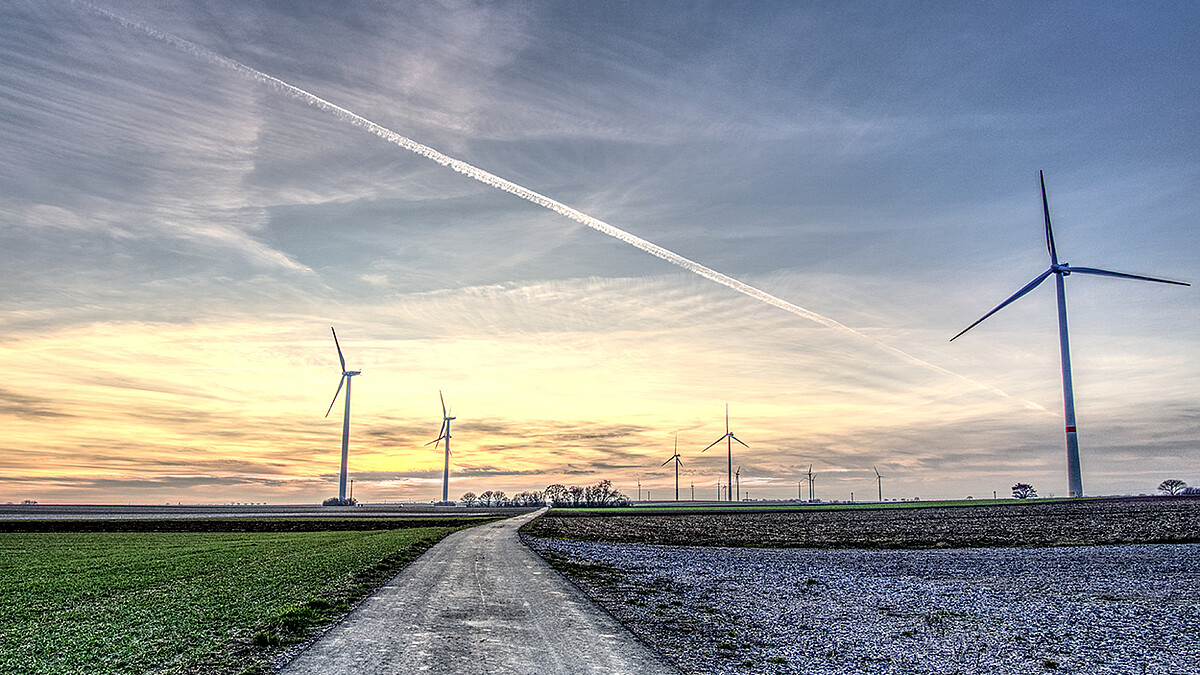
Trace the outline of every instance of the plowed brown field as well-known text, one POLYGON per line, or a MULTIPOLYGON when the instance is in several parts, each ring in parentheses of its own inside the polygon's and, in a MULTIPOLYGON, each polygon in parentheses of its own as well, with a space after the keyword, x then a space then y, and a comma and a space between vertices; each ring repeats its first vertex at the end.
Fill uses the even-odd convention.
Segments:
POLYGON ((524 532, 530 536, 605 542, 772 548, 886 548, 909 549, 972 547, 1190 543, 1200 543, 1200 497, 1147 497, 1018 502, 1008 504, 907 508, 870 508, 728 511, 718 508, 677 513, 645 512, 634 509, 575 513, 555 509, 528 525, 524 532))

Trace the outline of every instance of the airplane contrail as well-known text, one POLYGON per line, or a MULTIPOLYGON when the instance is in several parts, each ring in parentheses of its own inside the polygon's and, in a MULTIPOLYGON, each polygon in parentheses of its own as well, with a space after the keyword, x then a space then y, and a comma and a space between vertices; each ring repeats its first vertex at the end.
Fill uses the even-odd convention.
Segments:
POLYGON ((138 30, 181 51, 222 66, 249 78, 277 89, 312 106, 372 133, 385 140, 489 186, 512 194, 578 222, 709 280, 755 299, 826 327, 840 331, 871 343, 881 349, 911 363, 955 378, 1004 397, 1023 401, 1027 406, 1046 410, 1034 402, 1014 397, 996 387, 981 383, 910 354, 830 318, 787 301, 701 264, 532 190, 512 182, 404 136, 305 90, 139 20, 130 19, 82 0, 72 0, 73 4, 79 4, 124 27, 138 30))

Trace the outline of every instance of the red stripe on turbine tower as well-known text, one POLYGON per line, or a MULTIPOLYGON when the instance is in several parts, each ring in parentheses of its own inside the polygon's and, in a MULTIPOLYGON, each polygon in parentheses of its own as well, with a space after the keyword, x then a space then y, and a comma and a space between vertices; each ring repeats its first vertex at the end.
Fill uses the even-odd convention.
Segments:
POLYGON ((1070 359, 1064 278, 1072 274, 1094 275, 1147 281, 1187 286, 1187 283, 1160 278, 1129 274, 1089 267, 1073 267, 1066 263, 1060 263, 1054 241, 1044 179, 1044 175, 1039 171, 1043 206, 1046 243, 1050 261, 1049 268, 950 340, 956 339, 994 314, 1033 290, 1051 276, 1055 277, 1059 329, 1067 455, 1069 494, 1072 498, 1083 496, 1078 444, 1076 434, 1076 421, 1070 359))

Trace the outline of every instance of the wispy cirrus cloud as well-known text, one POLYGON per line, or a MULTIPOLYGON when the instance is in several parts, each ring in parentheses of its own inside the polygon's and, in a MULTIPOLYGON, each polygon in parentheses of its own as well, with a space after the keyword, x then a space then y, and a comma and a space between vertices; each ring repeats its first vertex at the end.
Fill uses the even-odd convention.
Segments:
MULTIPOLYGON (((356 369, 350 467, 365 500, 440 497, 441 452, 424 445, 437 434, 441 388, 457 413, 451 491, 524 490, 612 477, 628 492, 638 479, 657 494, 674 479, 663 466, 678 431, 687 480, 710 487, 725 470, 724 453, 698 451, 722 433, 725 402, 747 447, 734 452, 757 496, 792 496, 796 476, 815 463, 819 496, 873 491, 873 463, 898 495, 979 496, 1017 480, 1062 483, 1060 399, 1053 293, 1033 293, 951 347, 948 337, 1045 267, 1036 169, 1046 168, 1056 232, 1071 261, 1200 280, 1191 216, 1196 210, 1195 92, 1190 7, 1160 7, 1118 16, 1102 5, 977 10, 783 5, 755 7, 505 6, 471 2, 385 7, 374 4, 160 4, 126 0, 104 4, 315 92, 390 127, 929 361, 1042 406, 1045 412, 965 386, 683 274, 631 247, 417 159, 358 129, 68 4, 11 2, 0 10, 0 368, 33 376, 6 385, 0 404, 6 439, 0 473, 12 498, 95 500, 315 501, 329 495, 339 460, 340 419, 323 418, 338 370, 327 327, 334 323, 356 369)), ((1198 372, 1196 295, 1071 277, 1068 287, 1086 484, 1100 491, 1136 491, 1195 462, 1196 410, 1187 402, 1198 372)))

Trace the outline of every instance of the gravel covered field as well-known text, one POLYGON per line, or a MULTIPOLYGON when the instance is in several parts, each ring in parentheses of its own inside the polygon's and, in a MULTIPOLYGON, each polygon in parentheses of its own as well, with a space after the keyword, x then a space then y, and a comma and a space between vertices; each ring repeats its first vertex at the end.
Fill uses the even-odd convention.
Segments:
POLYGON ((686 673, 806 673, 811 674, 1090 673, 1167 674, 1200 673, 1200 545, 1141 545, 1040 548, 976 548, 941 550, 837 550, 692 547, 598 543, 527 538, 527 542, 632 630, 686 673))

